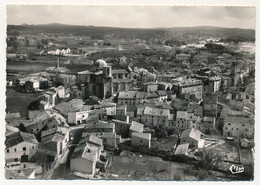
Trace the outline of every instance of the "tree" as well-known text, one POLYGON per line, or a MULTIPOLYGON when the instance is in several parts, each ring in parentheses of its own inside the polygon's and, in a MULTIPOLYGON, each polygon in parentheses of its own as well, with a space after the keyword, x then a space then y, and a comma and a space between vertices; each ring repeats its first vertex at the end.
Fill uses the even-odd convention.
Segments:
POLYGON ((199 168, 207 170, 212 170, 217 168, 219 164, 222 160, 221 156, 216 151, 212 149, 208 149, 204 148, 204 149, 197 153, 198 158, 199 158, 198 162, 199 162, 198 164, 199 168))
POLYGON ((208 149, 204 148, 204 149, 196 153, 196 155, 198 158, 198 164, 197 164, 199 168, 198 177, 199 180, 203 180, 209 176, 209 170, 213 170, 218 168, 219 165, 222 160, 222 157, 216 151, 212 149, 208 149))

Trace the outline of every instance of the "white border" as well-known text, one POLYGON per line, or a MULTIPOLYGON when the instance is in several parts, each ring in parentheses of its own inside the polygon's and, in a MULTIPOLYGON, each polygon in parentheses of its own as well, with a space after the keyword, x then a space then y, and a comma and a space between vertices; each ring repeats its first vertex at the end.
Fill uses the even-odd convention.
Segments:
MULTIPOLYGON (((112 0, 114 1, 97 0, 93 1, 89 0, 43 0, 2 0, 0 7, 0 44, 0 60, 2 64, 0 75, 1 88, 0 93, 1 93, 0 106, 1 123, 0 136, 2 142, 0 144, 1 149, 0 152, 0 164, 1 168, 0 173, 0 183, 5 185, 12 184, 47 184, 60 184, 64 185, 69 184, 105 184, 148 184, 152 183, 167 184, 193 183, 198 184, 218 183, 224 184, 245 183, 256 184, 260 182, 258 177, 259 171, 259 165, 258 148, 259 134, 258 136, 259 129, 258 120, 260 120, 258 115, 259 111, 259 99, 256 95, 255 132, 256 134, 255 142, 256 140, 255 155, 255 178, 253 182, 216 182, 212 181, 208 182, 207 181, 203 182, 192 182, 184 181, 186 182, 166 181, 149 181, 145 182, 141 181, 98 181, 76 180, 71 181, 61 180, 39 180, 35 181, 29 180, 6 180, 4 174, 4 144, 5 120, 4 122, 5 114, 5 83, 6 79, 5 74, 6 58, 5 60, 6 36, 6 10, 5 6, 9 4, 14 4, 55 5, 65 4, 88 5, 136 5, 147 6, 145 5, 154 6, 160 5, 163 6, 205 6, 256 6, 256 50, 256 74, 260 73, 259 72, 259 67, 258 63, 259 57, 259 36, 258 32, 259 28, 259 16, 260 0, 163 0, 159 1, 153 0, 112 0)), ((256 91, 255 95, 259 94, 259 89, 258 85, 259 79, 259 75, 256 75, 256 91)))

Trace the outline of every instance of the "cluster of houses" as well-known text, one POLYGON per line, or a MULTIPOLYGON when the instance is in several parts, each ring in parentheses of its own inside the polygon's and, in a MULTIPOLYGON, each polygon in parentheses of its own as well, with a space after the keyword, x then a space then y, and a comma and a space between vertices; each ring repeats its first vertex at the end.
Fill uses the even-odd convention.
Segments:
POLYGON ((71 54, 72 54, 72 52, 70 48, 59 48, 55 50, 46 51, 48 50, 43 50, 39 52, 39 56, 49 55, 56 56, 67 56, 71 54))
MULTIPOLYGON (((82 130, 82 135, 70 158, 70 170, 81 176, 91 178, 105 171, 108 163, 109 158, 106 151, 118 149, 123 142, 130 141, 133 148, 152 148, 154 134, 148 130, 159 127, 167 131, 173 129, 178 132, 179 143, 175 151, 176 155, 187 153, 189 148, 201 148, 205 147, 203 136, 220 133, 225 137, 237 137, 243 139, 243 145, 254 136, 254 110, 250 109, 254 99, 254 95, 249 88, 239 94, 235 93, 229 85, 235 86, 237 78, 235 73, 228 79, 213 75, 207 75, 206 71, 193 75, 182 75, 176 72, 167 74, 151 73, 144 69, 136 68, 132 71, 129 67, 122 69, 113 69, 104 60, 98 59, 93 65, 91 69, 76 73, 76 78, 69 83, 70 75, 60 73, 55 75, 45 74, 27 76, 19 79, 16 83, 26 91, 33 92, 49 85, 50 79, 61 75, 65 75, 66 85, 48 88, 38 97, 39 110, 29 111, 27 119, 23 119, 12 114, 6 117, 7 124, 5 157, 6 163, 15 162, 25 163, 30 161, 38 152, 50 156, 53 161, 64 161, 74 139, 73 135, 75 127, 82 130)), ((185 55, 178 55, 180 60, 189 60, 191 56, 185 55)), ((244 71, 234 63, 231 73, 239 69, 244 71)), ((68 50, 64 50, 65 54, 69 54, 68 50)))

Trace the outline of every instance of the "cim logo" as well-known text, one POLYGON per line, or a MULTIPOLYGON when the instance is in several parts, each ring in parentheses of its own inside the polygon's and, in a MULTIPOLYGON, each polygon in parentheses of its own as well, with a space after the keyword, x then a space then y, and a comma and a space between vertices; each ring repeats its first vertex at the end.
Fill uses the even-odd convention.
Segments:
POLYGON ((233 164, 233 165, 230 166, 230 170, 232 174, 236 174, 244 172, 244 167, 242 166, 238 166, 233 164))

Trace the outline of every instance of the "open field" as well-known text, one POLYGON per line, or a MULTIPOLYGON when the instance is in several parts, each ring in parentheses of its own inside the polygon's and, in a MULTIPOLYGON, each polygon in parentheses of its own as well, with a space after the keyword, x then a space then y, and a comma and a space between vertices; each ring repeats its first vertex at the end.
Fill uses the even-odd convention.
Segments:
POLYGON ((33 93, 28 93, 16 92, 15 90, 11 89, 7 89, 6 94, 6 112, 8 112, 13 113, 18 112, 22 115, 20 116, 23 117, 27 116, 27 108, 29 104, 33 101, 35 101, 38 97, 38 95, 33 93))

